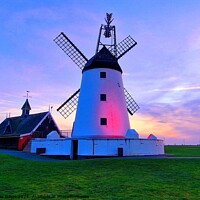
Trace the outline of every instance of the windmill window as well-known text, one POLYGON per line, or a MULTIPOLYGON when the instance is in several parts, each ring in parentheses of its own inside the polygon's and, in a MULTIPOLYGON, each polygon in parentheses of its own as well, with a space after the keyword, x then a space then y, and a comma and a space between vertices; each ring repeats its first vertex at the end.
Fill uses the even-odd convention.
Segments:
POLYGON ((100 125, 107 125, 107 118, 100 118, 100 125))
POLYGON ((106 94, 100 94, 100 101, 106 101, 106 94))
POLYGON ((100 78, 106 78, 106 72, 100 72, 100 78))

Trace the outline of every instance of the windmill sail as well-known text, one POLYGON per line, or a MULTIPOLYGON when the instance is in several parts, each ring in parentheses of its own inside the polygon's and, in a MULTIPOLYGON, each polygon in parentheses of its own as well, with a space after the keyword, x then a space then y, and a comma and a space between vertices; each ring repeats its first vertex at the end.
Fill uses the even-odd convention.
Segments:
POLYGON ((71 41, 62 31, 54 40, 55 43, 69 56, 72 60, 81 70, 83 69, 85 65, 88 60, 84 55, 71 41))
POLYGON ((73 95, 60 106, 57 110, 65 119, 75 110, 76 110, 78 102, 79 95, 80 89, 78 89, 73 95))
POLYGON ((133 98, 132 97, 124 87, 124 91, 127 107, 127 109, 130 115, 132 115, 140 108, 133 98))
MULTIPOLYGON (((117 45, 117 59, 119 59, 131 49, 138 43, 130 36, 127 37, 119 43, 117 45)), ((115 56, 116 56, 116 52, 110 47, 109 49, 111 53, 115 56)))

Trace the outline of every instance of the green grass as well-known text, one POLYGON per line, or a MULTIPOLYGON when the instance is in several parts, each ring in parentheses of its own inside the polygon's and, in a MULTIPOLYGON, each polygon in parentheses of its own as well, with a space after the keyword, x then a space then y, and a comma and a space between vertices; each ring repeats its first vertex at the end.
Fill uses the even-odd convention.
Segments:
POLYGON ((0 198, 7 199, 75 199, 142 199, 146 200, 163 199, 200 199, 200 159, 109 159, 83 160, 60 162, 37 162, 24 160, 6 155, 0 155, 0 198))
POLYGON ((180 157, 200 157, 200 146, 196 146, 182 145, 172 145, 168 146, 165 146, 165 153, 168 154, 169 154, 180 157))

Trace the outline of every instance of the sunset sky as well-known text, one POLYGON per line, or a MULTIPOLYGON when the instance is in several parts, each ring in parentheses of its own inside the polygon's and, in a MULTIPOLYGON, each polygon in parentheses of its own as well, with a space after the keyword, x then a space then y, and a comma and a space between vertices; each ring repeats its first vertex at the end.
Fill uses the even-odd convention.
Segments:
POLYGON ((114 20, 112 24, 116 26, 118 43, 130 34, 138 43, 133 49, 121 58, 119 62, 123 70, 123 79, 125 88, 129 91, 141 108, 130 119, 131 127, 137 130, 141 137, 147 137, 151 132, 159 138, 165 140, 165 144, 200 144, 200 0, 194 0, 103 0, 99 1, 87 0, 0 0, 0 67, 1 71, 0 86, 0 123, 10 112, 11 117, 21 115, 21 108, 26 98, 26 91, 30 90, 30 97, 29 101, 32 108, 31 113, 45 112, 53 105, 52 114, 60 128, 64 130, 71 129, 75 113, 65 120, 56 110, 62 103, 80 87, 81 77, 81 71, 53 41, 53 40, 62 30, 84 54, 87 58, 91 58, 95 52, 99 29, 104 20, 106 12, 113 13, 114 20))

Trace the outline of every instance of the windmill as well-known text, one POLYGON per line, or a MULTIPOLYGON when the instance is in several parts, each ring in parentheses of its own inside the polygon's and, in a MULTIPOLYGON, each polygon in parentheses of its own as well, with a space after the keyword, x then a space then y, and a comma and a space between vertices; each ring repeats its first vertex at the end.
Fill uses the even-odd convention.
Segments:
POLYGON ((71 113, 77 109, 76 115, 74 123, 72 137, 108 138, 124 138, 127 132, 130 128, 128 114, 133 115, 139 108, 139 107, 130 94, 123 86, 122 75, 122 70, 117 61, 138 43, 130 36, 127 37, 118 44, 116 42, 116 31, 115 26, 111 25, 112 21, 112 14, 107 13, 105 20, 107 25, 100 25, 99 35, 95 54, 89 61, 84 55, 62 31, 54 40, 54 41, 72 60, 82 71, 82 76, 81 87, 72 95, 57 109, 64 118, 67 118, 71 113))

